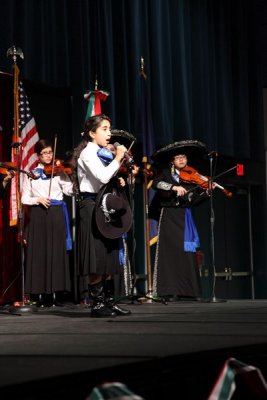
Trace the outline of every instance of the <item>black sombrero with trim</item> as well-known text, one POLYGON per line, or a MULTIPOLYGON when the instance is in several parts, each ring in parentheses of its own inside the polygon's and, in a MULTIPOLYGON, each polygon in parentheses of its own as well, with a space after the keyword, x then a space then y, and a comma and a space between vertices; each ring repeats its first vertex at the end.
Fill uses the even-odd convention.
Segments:
POLYGON ((125 192, 115 189, 111 189, 109 183, 100 190, 96 198, 95 213, 96 222, 98 229, 103 236, 110 239, 114 239, 119 238, 124 234, 128 232, 131 227, 132 223, 132 212, 125 192))
POLYGON ((128 132, 123 130, 113 129, 111 129, 111 134, 110 143, 114 143, 117 142, 124 145, 124 146, 128 148, 132 143, 133 141, 135 144, 136 140, 135 136, 128 132))
POLYGON ((171 144, 165 146, 156 151, 151 157, 153 161, 160 162, 169 162, 176 155, 181 154, 185 154, 187 157, 192 158, 204 156, 207 152, 206 146, 203 142, 196 140, 181 140, 183 141, 178 141, 171 144))

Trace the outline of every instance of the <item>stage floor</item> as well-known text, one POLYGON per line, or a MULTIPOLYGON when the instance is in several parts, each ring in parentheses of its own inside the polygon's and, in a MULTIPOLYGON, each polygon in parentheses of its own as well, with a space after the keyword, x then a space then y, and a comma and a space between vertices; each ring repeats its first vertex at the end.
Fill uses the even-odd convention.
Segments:
POLYGON ((226 302, 206 303, 187 301, 170 302, 166 305, 158 302, 148 303, 120 304, 132 311, 131 316, 102 319, 90 318, 90 308, 80 305, 67 304, 63 307, 44 308, 33 314, 27 313, 20 315, 10 314, 6 307, 2 307, 0 315, 0 394, 2 398, 39 399, 47 398, 52 399, 70 398, 85 399, 95 385, 105 381, 119 381, 125 383, 136 393, 148 400, 169 398, 168 393, 174 390, 177 395, 173 399, 206 399, 226 359, 232 357, 259 368, 267 380, 267 300, 227 300, 226 302))

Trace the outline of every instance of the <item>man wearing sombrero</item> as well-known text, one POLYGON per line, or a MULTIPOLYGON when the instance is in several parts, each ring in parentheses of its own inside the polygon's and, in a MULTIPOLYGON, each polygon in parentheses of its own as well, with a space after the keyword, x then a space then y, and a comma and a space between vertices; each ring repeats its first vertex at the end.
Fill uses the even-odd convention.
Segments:
POLYGON ((192 160, 196 157, 202 156, 206 152, 206 148, 204 144, 198 141, 192 140, 185 140, 163 147, 153 154, 152 159, 159 163, 168 163, 169 165, 154 179, 153 188, 157 190, 157 194, 160 202, 160 210, 158 230, 158 239, 155 257, 153 284, 153 294, 160 297, 169 298, 176 297, 180 298, 197 299, 201 298, 201 288, 196 253, 199 246, 199 239, 190 208, 207 199, 208 195, 206 191, 194 185, 194 190, 192 190, 192 184, 182 181, 180 175, 181 171, 187 166, 188 159, 192 160))

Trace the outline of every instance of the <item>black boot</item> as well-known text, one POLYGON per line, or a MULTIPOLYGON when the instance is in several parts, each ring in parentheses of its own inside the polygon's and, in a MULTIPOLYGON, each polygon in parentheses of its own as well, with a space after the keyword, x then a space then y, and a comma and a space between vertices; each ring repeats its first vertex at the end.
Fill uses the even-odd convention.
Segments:
POLYGON ((37 303, 37 307, 45 308, 44 307, 44 296, 43 294, 39 294, 38 297, 37 303))
POLYGON ((53 292, 52 297, 52 307, 63 307, 63 304, 57 301, 57 299, 56 292, 53 292))
POLYGON ((114 281, 112 280, 106 280, 105 283, 105 303, 107 307, 111 310, 116 313, 117 316, 123 316, 130 315, 132 311, 121 308, 117 303, 114 298, 114 281))
POLYGON ((104 283, 100 282, 99 283, 92 285, 88 285, 89 291, 89 295, 92 300, 91 315, 91 317, 99 317, 97 318, 106 317, 115 317, 116 313, 106 306, 104 300, 104 293, 103 284, 104 283))

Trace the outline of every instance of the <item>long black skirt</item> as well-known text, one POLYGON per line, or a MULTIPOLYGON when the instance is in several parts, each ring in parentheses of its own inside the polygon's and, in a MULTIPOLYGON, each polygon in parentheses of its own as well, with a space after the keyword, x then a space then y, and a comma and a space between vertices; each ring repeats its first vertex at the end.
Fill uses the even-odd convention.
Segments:
POLYGON ((32 206, 30 212, 30 219, 27 231, 26 264, 25 283, 25 289, 26 293, 39 294, 48 294, 59 291, 70 291, 70 281, 69 260, 66 248, 66 229, 62 205, 52 206, 47 210, 41 206, 32 206))
POLYGON ((184 238, 185 216, 185 208, 166 208, 161 209, 158 232, 158 239, 155 260, 153 282, 153 291, 155 296, 161 296, 200 297, 201 293, 200 277, 198 267, 196 255, 195 253, 184 251, 184 238))
POLYGON ((78 211, 78 230, 77 234, 78 238, 78 259, 80 274, 82 276, 87 276, 91 274, 104 275, 112 275, 120 273, 119 252, 119 239, 108 239, 101 235, 97 227, 95 219, 95 201, 91 199, 86 199, 79 202, 78 211))

